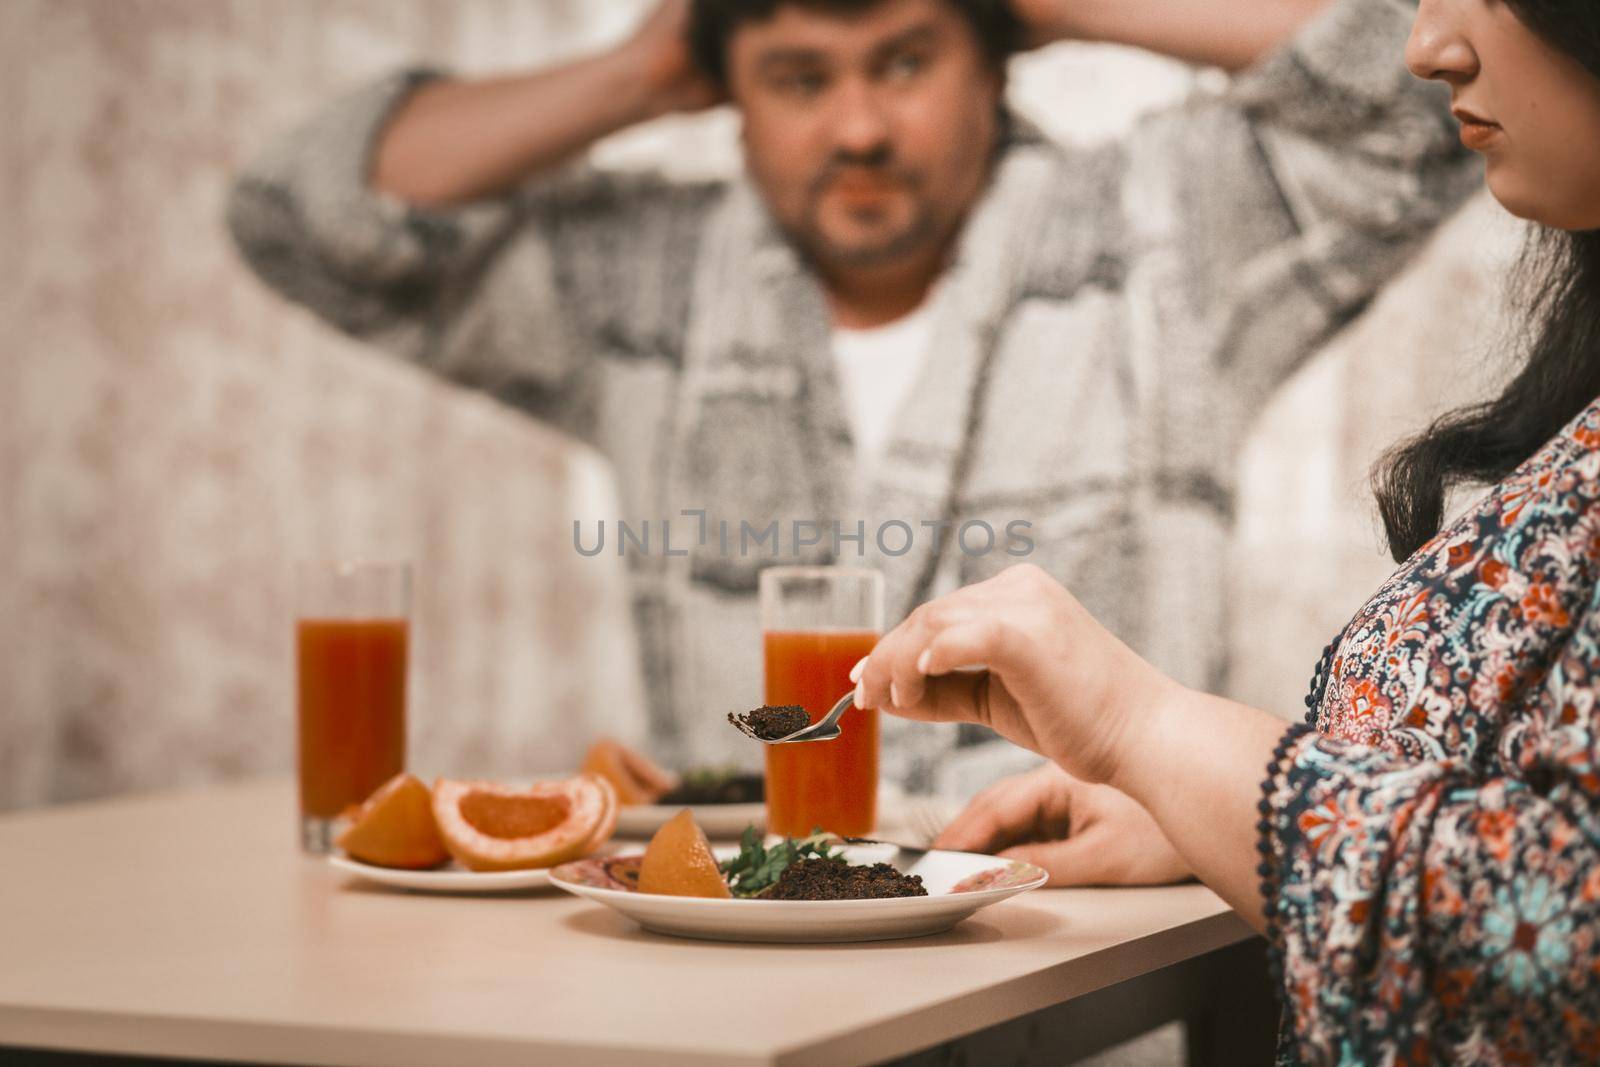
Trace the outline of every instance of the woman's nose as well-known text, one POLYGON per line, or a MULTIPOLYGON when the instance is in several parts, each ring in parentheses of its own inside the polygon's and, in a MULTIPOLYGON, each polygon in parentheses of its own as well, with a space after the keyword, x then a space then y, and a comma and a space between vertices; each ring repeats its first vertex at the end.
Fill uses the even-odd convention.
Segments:
POLYGON ((1405 62, 1412 74, 1419 78, 1454 83, 1469 81, 1478 73, 1478 57, 1466 33, 1464 8, 1464 0, 1421 0, 1405 50, 1405 62))

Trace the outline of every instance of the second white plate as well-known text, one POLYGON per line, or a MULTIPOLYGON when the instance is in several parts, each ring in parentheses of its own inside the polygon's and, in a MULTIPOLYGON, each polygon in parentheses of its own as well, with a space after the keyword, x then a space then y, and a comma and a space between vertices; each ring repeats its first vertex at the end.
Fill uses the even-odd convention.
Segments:
POLYGON ((413 870, 379 867, 336 855, 328 857, 328 862, 335 868, 376 884, 424 892, 445 893, 492 893, 548 887, 551 883, 549 868, 498 872, 475 872, 452 864, 446 867, 423 870, 413 870))

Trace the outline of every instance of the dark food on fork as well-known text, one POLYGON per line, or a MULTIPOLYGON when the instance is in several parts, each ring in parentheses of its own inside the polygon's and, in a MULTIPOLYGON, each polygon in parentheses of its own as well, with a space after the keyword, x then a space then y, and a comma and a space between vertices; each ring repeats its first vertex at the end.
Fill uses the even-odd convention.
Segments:
POLYGON ((804 708, 798 705, 764 706, 748 712, 741 716, 729 713, 729 722, 751 737, 765 741, 774 741, 794 733, 810 725, 810 718, 804 708))

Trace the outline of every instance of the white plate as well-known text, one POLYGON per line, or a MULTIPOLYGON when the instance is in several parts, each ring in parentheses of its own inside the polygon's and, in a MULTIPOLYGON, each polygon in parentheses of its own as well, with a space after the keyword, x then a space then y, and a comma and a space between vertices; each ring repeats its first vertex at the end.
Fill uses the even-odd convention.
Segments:
MULTIPOLYGON (((849 942, 914 937, 945 931, 982 908, 1044 884, 1048 875, 1035 865, 969 853, 930 851, 905 870, 922 877, 928 897, 816 902, 691 898, 639 893, 622 880, 637 870, 638 854, 587 859, 563 865, 551 871, 552 885, 610 907, 651 931, 685 937, 727 941, 791 942, 849 942)), ((853 846, 842 851, 850 863, 885 861, 895 849, 885 846, 853 846)), ((718 860, 737 854, 737 848, 716 848, 718 860)))
POLYGON ((688 806, 697 825, 713 840, 737 840, 748 825, 753 825, 761 832, 765 831, 766 811, 764 802, 739 804, 673 805, 625 805, 620 808, 615 832, 618 837, 649 838, 667 821, 688 806))
POLYGON ((474 872, 453 864, 439 868, 423 870, 408 870, 375 866, 337 855, 328 857, 328 862, 337 869, 375 883, 398 888, 437 893, 491 893, 547 887, 551 884, 550 869, 536 869, 498 872, 474 872))

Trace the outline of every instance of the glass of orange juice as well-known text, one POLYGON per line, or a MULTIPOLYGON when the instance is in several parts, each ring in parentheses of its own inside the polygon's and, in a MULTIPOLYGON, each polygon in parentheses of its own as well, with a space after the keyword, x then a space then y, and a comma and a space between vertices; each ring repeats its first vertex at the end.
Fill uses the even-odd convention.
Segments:
MULTIPOLYGON (((761 572, 759 584, 765 667, 765 702, 770 705, 801 705, 814 723, 826 714, 839 697, 854 688, 848 676, 853 665, 872 650, 883 629, 883 578, 873 569, 844 567, 772 567, 761 572)), ((879 750, 879 711, 851 707, 840 720, 841 737, 831 742, 765 747, 768 831, 787 836, 802 836, 817 828, 849 837, 870 834, 876 821, 879 750)))
POLYGON ((330 852, 341 814, 404 769, 406 744, 406 692, 412 574, 409 563, 340 563, 300 563, 296 576, 297 751, 302 848, 309 852, 330 852))

